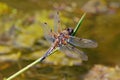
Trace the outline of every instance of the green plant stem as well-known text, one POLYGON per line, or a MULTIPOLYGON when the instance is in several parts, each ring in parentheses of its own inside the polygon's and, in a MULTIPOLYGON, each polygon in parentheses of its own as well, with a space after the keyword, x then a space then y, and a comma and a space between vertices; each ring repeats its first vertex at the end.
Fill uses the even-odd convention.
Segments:
POLYGON ((42 61, 43 59, 43 57, 42 57, 38 59, 32 63, 28 65, 19 71, 8 78, 5 80, 11 80, 17 76, 25 71, 34 65, 42 61))
MULTIPOLYGON (((21 74, 27 70, 31 67, 38 63, 42 62, 46 57, 42 57, 38 59, 33 62, 27 66, 22 69, 11 76, 8 78, 3 80, 11 80, 17 76, 21 74)), ((85 12, 79 21, 76 27, 75 28, 73 33, 72 36, 74 36, 78 30, 86 14, 85 12)), ((52 52, 51 51, 50 55, 54 53, 59 49, 57 48, 52 52)), ((48 54, 48 56, 49 56, 49 55, 48 54)))
POLYGON ((79 21, 72 34, 72 36, 74 36, 80 27, 86 14, 85 12, 80 19, 79 21))
MULTIPOLYGON (((46 57, 42 56, 42 57, 36 60, 22 69, 11 76, 8 78, 3 80, 11 80, 17 76, 24 72, 31 67, 38 63, 43 61, 46 57)), ((59 49, 57 48, 52 52, 48 55, 48 56, 54 53, 59 49)))

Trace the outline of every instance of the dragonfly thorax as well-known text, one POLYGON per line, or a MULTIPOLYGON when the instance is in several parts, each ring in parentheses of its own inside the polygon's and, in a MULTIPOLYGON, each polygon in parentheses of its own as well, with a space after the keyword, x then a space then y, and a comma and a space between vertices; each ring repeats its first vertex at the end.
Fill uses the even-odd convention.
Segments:
POLYGON ((58 36, 53 38, 55 39, 53 44, 55 47, 59 47, 67 44, 69 37, 69 32, 66 30, 64 30, 60 33, 56 35, 58 36))

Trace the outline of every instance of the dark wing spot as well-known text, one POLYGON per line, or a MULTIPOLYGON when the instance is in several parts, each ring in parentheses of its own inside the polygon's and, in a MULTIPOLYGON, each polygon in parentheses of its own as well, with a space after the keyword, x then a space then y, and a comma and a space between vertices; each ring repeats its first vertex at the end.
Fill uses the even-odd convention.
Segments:
POLYGON ((74 49, 76 47, 73 46, 70 48, 74 49))
POLYGON ((59 12, 57 10, 57 15, 59 15, 59 12))
POLYGON ((83 39, 81 38, 78 40, 81 41, 83 39))
POLYGON ((45 21, 44 24, 47 24, 45 21))
POLYGON ((52 29, 49 31, 52 32, 52 29))
POLYGON ((58 20, 58 23, 60 23, 60 20, 58 20))

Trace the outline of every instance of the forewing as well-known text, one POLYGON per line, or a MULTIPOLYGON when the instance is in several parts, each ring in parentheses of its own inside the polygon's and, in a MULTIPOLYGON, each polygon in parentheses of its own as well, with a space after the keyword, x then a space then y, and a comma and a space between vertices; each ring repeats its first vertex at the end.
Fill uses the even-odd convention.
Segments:
POLYGON ((48 23, 44 23, 43 25, 42 23, 42 27, 44 34, 44 36, 48 42, 53 43, 54 39, 50 34, 51 33, 51 29, 50 28, 47 24, 48 23))
POLYGON ((60 51, 64 53, 69 57, 77 59, 81 59, 85 61, 89 60, 88 59, 87 55, 82 51, 76 48, 75 47, 68 44, 66 45, 64 45, 60 47, 60 51))
POLYGON ((78 46, 82 48, 93 48, 97 47, 98 44, 94 41, 87 39, 79 38, 72 36, 71 35, 68 41, 69 43, 75 46, 78 46))
POLYGON ((54 16, 54 30, 55 32, 59 32, 60 34, 61 30, 61 26, 60 21, 59 12, 56 12, 54 16))

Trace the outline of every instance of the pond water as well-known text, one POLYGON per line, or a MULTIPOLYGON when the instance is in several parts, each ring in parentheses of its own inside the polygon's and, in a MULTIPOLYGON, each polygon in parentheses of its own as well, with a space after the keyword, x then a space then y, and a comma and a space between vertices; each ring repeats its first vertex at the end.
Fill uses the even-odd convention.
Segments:
POLYGON ((73 0, 75 1, 69 0, 66 1, 62 0, 57 1, 55 0, 51 1, 51 0, 19 0, 0 0, 0 3, 3 2, 9 7, 0 11, 1 20, 0 26, 1 30, 0 34, 4 33, 4 32, 9 30, 9 26, 13 25, 20 26, 20 31, 17 32, 17 39, 16 37, 14 41, 16 41, 15 45, 17 44, 17 47, 12 45, 9 40, 7 35, 7 39, 3 39, 3 37, 0 37, 0 41, 6 41, 4 40, 8 41, 6 42, 0 46, 0 78, 7 77, 11 75, 32 62, 43 55, 45 51, 49 48, 49 46, 46 42, 46 40, 42 37, 43 33, 41 29, 37 23, 33 23, 38 20, 42 22, 47 22, 51 26, 53 25, 53 21, 52 16, 56 9, 59 10, 62 24, 63 27, 69 26, 73 28, 77 23, 80 18, 84 12, 83 10, 85 10, 89 11, 88 12, 81 26, 76 35, 78 37, 88 38, 94 40, 98 43, 98 47, 93 49, 82 49, 88 56, 88 61, 84 61, 83 64, 80 64, 79 60, 74 60, 70 59, 61 53, 59 52, 55 52, 57 53, 52 55, 42 63, 36 65, 31 68, 27 71, 16 78, 14 79, 17 80, 70 80, 84 80, 84 74, 85 74, 90 70, 93 65, 97 64, 101 64, 105 65, 110 66, 120 65, 120 30, 120 22, 119 24, 120 18, 120 1, 118 0, 103 1, 99 2, 98 6, 96 7, 94 2, 88 2, 88 0, 73 0), (85 4, 89 3, 95 6, 93 7, 87 6, 88 7, 87 9, 85 4), (86 10, 91 9, 92 11, 86 10), (73 65, 76 64, 78 65, 73 65))

